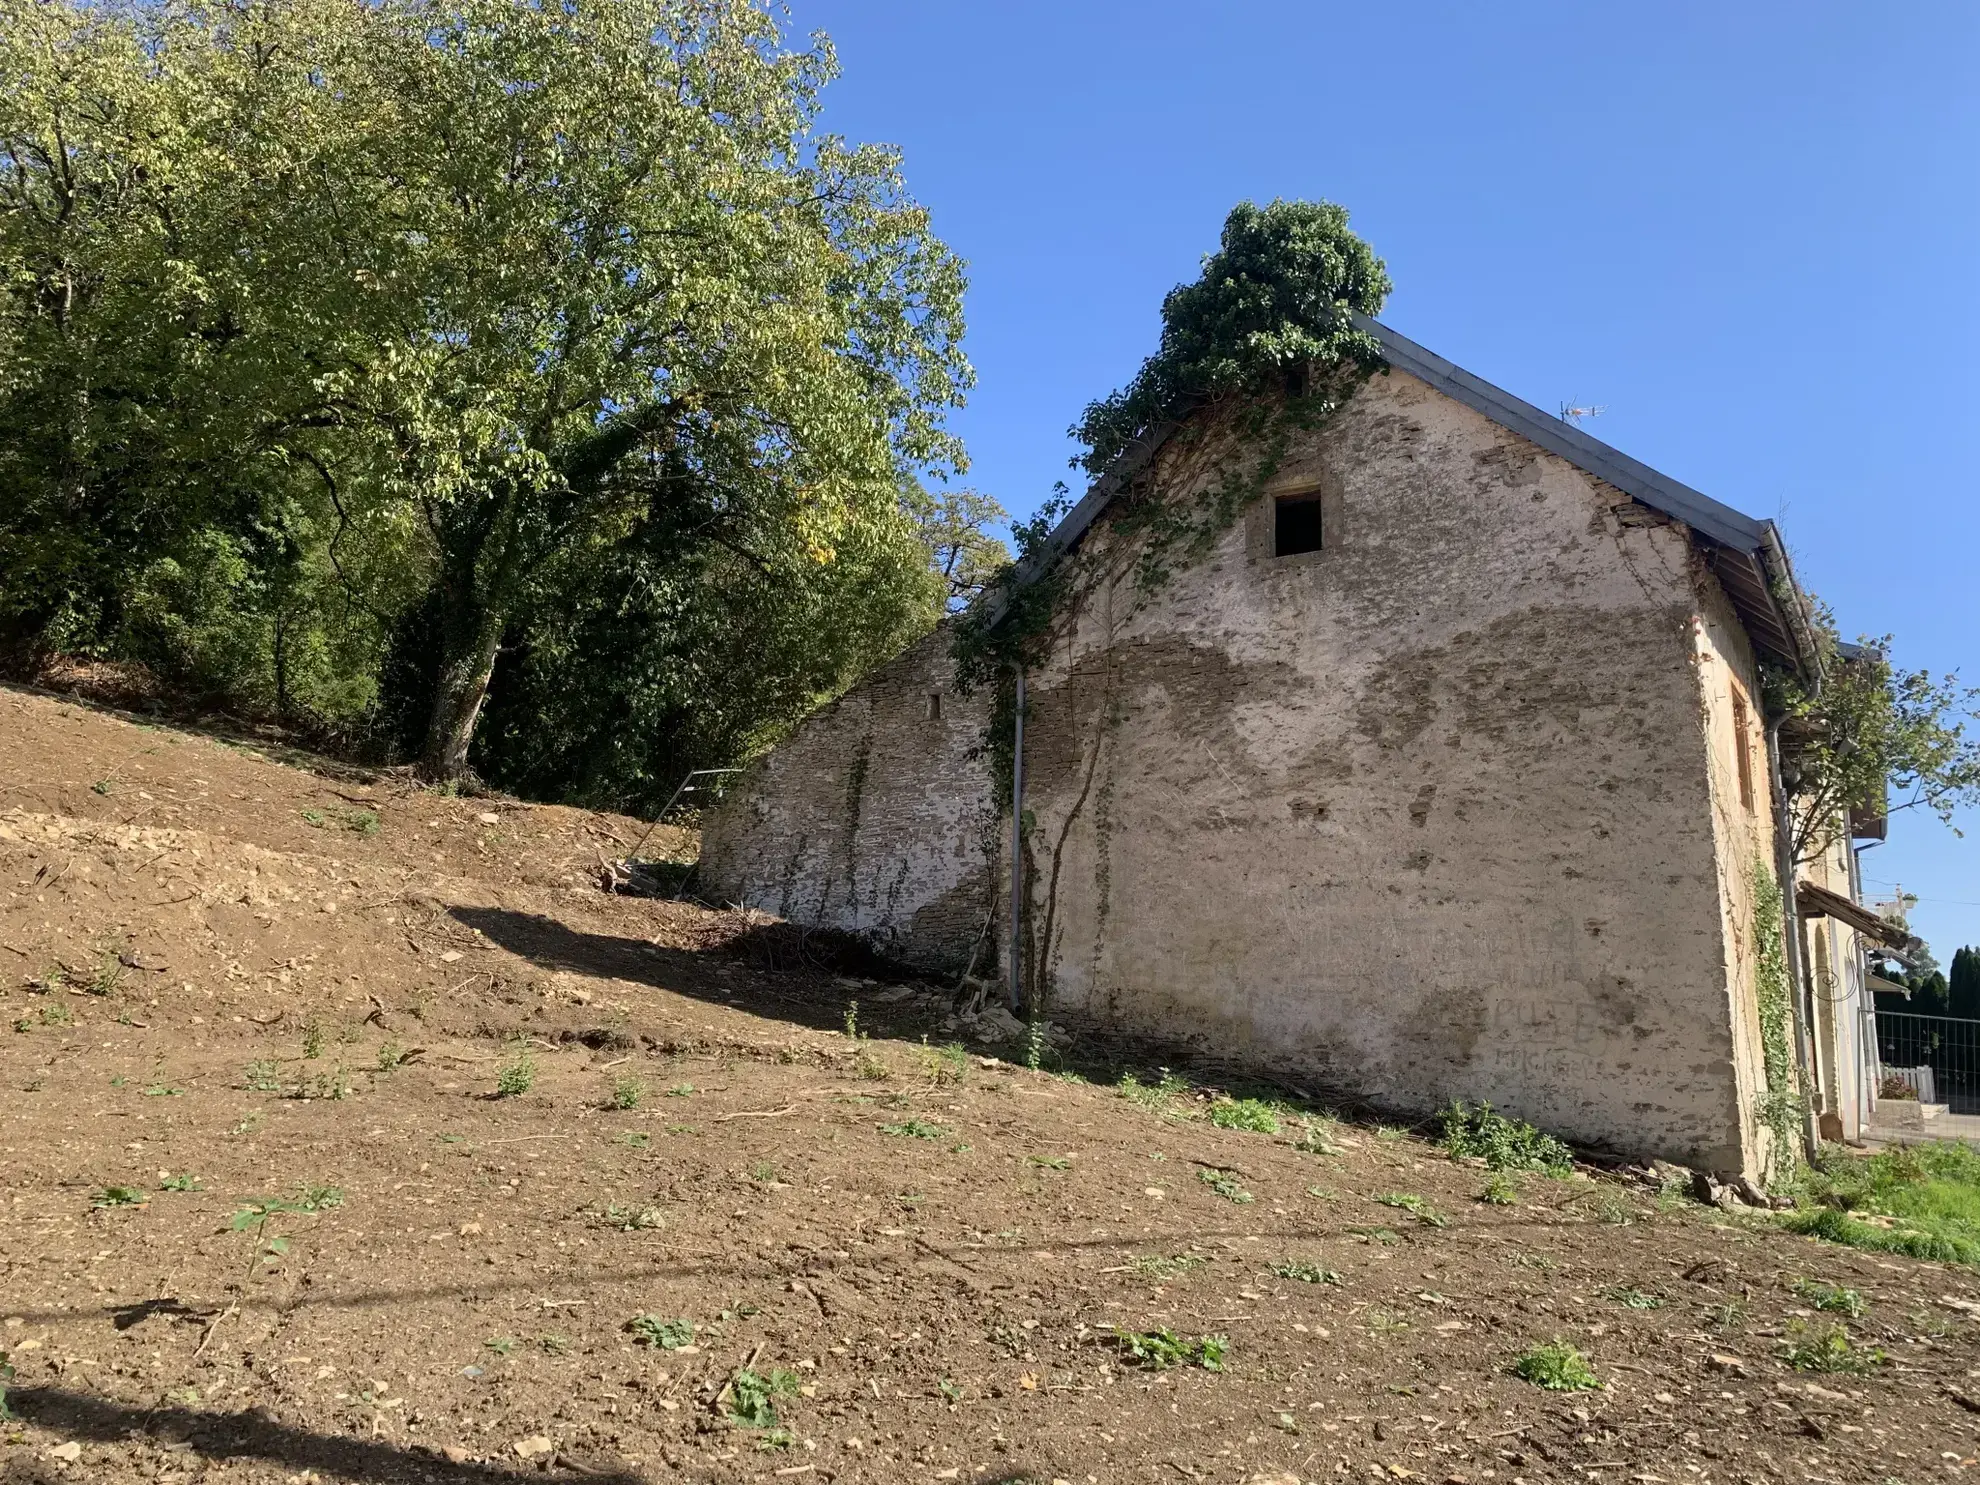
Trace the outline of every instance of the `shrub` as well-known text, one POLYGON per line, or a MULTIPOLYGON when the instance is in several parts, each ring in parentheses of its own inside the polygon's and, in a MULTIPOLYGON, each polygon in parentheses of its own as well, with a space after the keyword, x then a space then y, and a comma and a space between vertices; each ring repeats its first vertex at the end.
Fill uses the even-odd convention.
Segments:
POLYGON ((1528 1349, 1517 1358, 1510 1369, 1514 1375, 1545 1390, 1556 1391, 1598 1390, 1601 1384, 1584 1354, 1567 1342, 1557 1339, 1528 1349))
POLYGON ((1271 1134, 1279 1132, 1280 1122, 1270 1104, 1254 1099, 1237 1100, 1226 1097, 1213 1101, 1209 1113, 1210 1122, 1217 1127, 1271 1134))
POLYGON ((1492 1170, 1533 1170, 1559 1176, 1572 1171, 1573 1155, 1564 1143, 1523 1121, 1509 1119, 1495 1112, 1488 1103, 1470 1107, 1460 1101, 1452 1104, 1443 1114, 1443 1143, 1448 1153, 1457 1158, 1480 1158, 1492 1170))

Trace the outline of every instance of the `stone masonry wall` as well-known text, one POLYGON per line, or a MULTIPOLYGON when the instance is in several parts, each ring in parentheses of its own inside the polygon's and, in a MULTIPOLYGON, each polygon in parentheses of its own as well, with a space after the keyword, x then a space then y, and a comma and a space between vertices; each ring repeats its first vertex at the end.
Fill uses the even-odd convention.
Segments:
POLYGON ((1136 1031, 1191 1037, 1208 1054, 1283 1067, 1290 1082, 1425 1112, 1453 1098, 1484 1100, 1574 1138, 1730 1171, 1751 1168, 1735 1055, 1718 857, 1692 626, 1700 604, 1688 534, 1405 374, 1374 379, 1288 466, 1280 488, 1321 493, 1328 539, 1319 553, 1273 557, 1268 501, 1151 601, 1136 602, 1127 579, 1091 591, 1075 633, 1033 683, 1026 746, 1030 919, 1053 1001, 1136 1031))
POLYGON ((790 738, 741 777, 703 826, 702 876, 706 892, 804 924, 855 933, 894 957, 935 970, 958 974, 974 957, 979 974, 995 964, 998 935, 988 924, 1001 900, 997 818, 987 763, 972 756, 981 740, 991 702, 987 693, 961 698, 954 689, 946 625, 874 672, 859 687, 807 719, 790 738))

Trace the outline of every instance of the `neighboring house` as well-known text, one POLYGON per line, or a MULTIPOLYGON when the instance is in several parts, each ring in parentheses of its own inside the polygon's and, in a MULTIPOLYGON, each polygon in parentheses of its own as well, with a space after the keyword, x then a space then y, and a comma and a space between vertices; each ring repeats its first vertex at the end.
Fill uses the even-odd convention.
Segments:
MULTIPOLYGON (((1209 550, 1152 592, 1137 591, 1112 501, 1125 490, 1191 487, 1176 439, 1151 439, 1102 477, 1053 537, 1083 572, 1050 659, 1029 673, 1022 753, 1024 972, 1052 1015, 1070 1014, 1268 1070, 1292 1086, 1426 1113, 1454 1098, 1484 1101, 1575 1139, 1728 1173, 1760 1174, 1766 1159, 1764 1041, 1756 988, 1755 880, 1777 860, 1759 662, 1805 671, 1816 662, 1805 609, 1776 529, 1689 489, 1373 323, 1388 365, 1318 430, 1298 437, 1273 486, 1209 550)), ((990 970, 1007 936, 1009 814, 985 742, 992 697, 956 694, 945 626, 812 717, 745 777, 705 824, 703 877, 713 891, 795 921, 857 933, 902 959, 949 973, 990 970)), ((1836 1049, 1858 1046, 1854 1024, 1828 1047, 1839 1109, 1850 1070, 1836 1049)), ((1862 954, 1810 932, 1830 976, 1862 954)))

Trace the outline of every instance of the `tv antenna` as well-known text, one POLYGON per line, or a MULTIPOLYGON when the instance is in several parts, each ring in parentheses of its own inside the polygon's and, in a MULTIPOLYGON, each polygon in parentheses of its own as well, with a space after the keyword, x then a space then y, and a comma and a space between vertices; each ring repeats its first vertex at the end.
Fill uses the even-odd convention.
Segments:
POLYGON ((1572 401, 1560 403, 1559 414, 1562 420, 1579 425, 1583 419, 1598 417, 1606 411, 1606 405, 1575 405, 1572 401))

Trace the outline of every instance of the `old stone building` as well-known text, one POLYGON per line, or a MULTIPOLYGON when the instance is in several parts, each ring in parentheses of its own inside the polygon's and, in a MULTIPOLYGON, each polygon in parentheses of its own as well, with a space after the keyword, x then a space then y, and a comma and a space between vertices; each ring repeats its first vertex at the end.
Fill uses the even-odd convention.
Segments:
MULTIPOLYGON (((1112 501, 1133 482, 1185 478, 1169 444, 1153 438, 1098 481, 1053 538, 1092 574, 1048 660, 1029 672, 1022 755, 1026 971, 1051 1008, 1275 1069, 1286 1082, 1410 1110, 1481 1099, 1584 1142, 1754 1174, 1765 1155, 1763 1026, 1756 990, 1755 891, 1777 859, 1758 663, 1811 664, 1806 615, 1776 529, 1689 489, 1373 323, 1388 364, 1320 428, 1296 441, 1265 496, 1155 593, 1140 593, 1110 551, 1112 501)), ((950 972, 993 965, 1006 938, 1009 816, 985 742, 990 694, 957 695, 946 631, 936 631, 814 717, 750 772, 706 825, 703 875, 714 891, 796 921, 859 933, 900 958, 950 972)))

